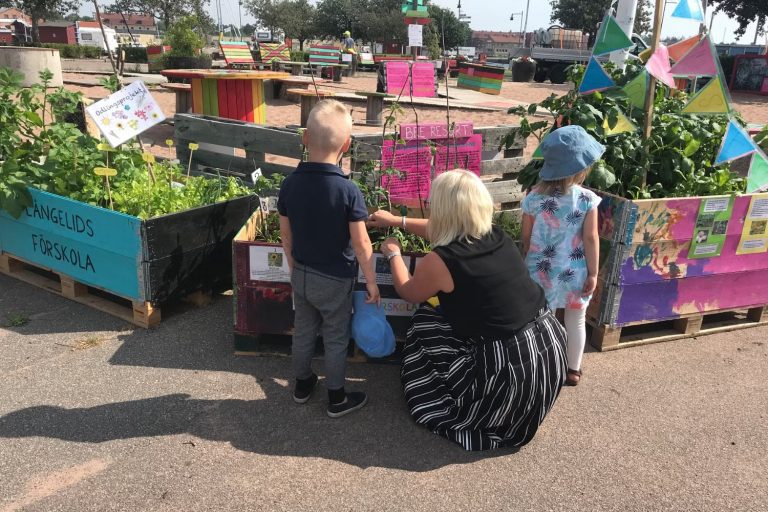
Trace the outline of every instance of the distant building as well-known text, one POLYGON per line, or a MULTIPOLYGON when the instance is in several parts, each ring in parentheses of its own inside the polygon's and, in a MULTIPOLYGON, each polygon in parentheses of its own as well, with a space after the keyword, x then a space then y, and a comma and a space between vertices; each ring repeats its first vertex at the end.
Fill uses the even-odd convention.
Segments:
POLYGON ((140 14, 102 13, 101 18, 104 25, 112 28, 116 31, 118 39, 121 44, 140 44, 145 46, 156 42, 159 38, 158 29, 153 16, 140 14))
POLYGON ((514 53, 513 49, 523 46, 523 38, 520 32, 473 31, 471 38, 472 44, 476 49, 476 54, 485 53, 488 57, 505 58, 514 53))
POLYGON ((8 19, 12 20, 19 20, 28 26, 31 26, 32 22, 31 17, 25 14, 18 9, 10 7, 12 8, 0 8, 0 19, 4 20, 8 19))
POLYGON ((77 37, 75 23, 67 21, 53 21, 41 23, 38 27, 40 42, 45 43, 77 44, 77 37))
POLYGON ((31 28, 32 22, 31 18, 16 8, 2 8, 0 11, 0 44, 19 44, 30 43, 32 40, 32 32, 31 28))

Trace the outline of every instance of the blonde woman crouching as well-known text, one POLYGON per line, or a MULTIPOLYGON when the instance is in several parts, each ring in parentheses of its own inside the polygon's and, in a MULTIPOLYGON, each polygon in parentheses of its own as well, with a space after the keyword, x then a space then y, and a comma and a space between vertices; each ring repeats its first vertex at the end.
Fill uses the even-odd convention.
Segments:
POLYGON ((367 225, 371 227, 404 226, 408 231, 429 238, 434 249, 421 260, 412 277, 400 255, 401 247, 395 239, 389 237, 381 246, 382 253, 389 259, 395 288, 402 299, 421 305, 412 318, 403 355, 401 376, 408 407, 416 422, 470 450, 484 450, 502 447, 519 447, 530 441, 558 396, 566 376, 565 332, 547 307, 544 292, 531 278, 515 243, 492 224, 493 208, 492 198, 478 177, 467 171, 457 170, 444 173, 433 181, 430 199, 430 219, 403 219, 382 210, 372 214, 367 225), (436 295, 440 304, 435 307, 425 302, 436 295))

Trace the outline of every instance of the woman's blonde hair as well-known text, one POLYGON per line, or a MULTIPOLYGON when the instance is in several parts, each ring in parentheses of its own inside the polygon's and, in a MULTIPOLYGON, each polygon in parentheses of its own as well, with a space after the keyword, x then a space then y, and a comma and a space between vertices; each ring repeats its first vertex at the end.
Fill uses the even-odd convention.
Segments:
POLYGON ((592 165, 586 169, 576 174, 556 180, 548 181, 540 180, 536 186, 536 191, 545 195, 552 195, 556 190, 563 194, 569 191, 573 185, 581 185, 584 181, 592 169, 592 165))
POLYGON ((428 226, 428 235, 433 247, 444 246, 458 239, 479 239, 491 231, 494 207, 492 198, 486 187, 476 175, 466 170, 455 170, 442 173, 433 181, 430 194, 430 216, 428 226))

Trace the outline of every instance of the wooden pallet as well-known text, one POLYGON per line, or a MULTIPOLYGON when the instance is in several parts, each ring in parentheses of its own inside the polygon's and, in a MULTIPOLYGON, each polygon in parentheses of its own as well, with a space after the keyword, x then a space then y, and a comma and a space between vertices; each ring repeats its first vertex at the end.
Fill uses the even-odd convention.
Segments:
POLYGON ((157 326, 161 320, 161 310, 148 302, 137 302, 111 293, 107 291, 88 286, 65 275, 44 267, 39 266, 4 252, 0 257, 0 272, 9 276, 82 304, 117 317, 143 328, 151 328, 157 326))
POLYGON ((714 311, 701 314, 683 316, 675 320, 637 322, 620 326, 598 325, 594 319, 588 317, 587 322, 591 328, 591 334, 588 333, 590 344, 600 351, 604 351, 675 340, 748 328, 763 325, 768 325, 768 304, 747 309, 714 311))

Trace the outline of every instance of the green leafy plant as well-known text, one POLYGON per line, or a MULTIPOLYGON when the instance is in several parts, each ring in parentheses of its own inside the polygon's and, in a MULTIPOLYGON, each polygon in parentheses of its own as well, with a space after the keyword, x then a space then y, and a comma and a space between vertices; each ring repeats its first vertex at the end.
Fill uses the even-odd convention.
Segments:
MULTIPOLYGON (((627 98, 618 90, 581 95, 574 89, 560 97, 553 95, 538 104, 510 109, 510 113, 521 116, 520 126, 512 130, 503 138, 501 146, 509 148, 517 137, 529 138, 532 134, 540 141, 551 128, 572 124, 581 126, 607 147, 602 161, 595 165, 586 182, 588 186, 629 198, 639 199, 661 197, 677 197, 726 194, 745 190, 744 179, 731 171, 728 164, 715 167, 714 162, 728 122, 727 115, 711 116, 682 114, 682 110, 686 102, 686 95, 676 91, 666 97, 663 87, 658 85, 655 96, 651 138, 645 142, 639 131, 622 133, 608 137, 605 123, 610 128, 615 127, 622 113, 640 127, 645 123, 645 112, 631 106, 627 98), (532 122, 527 118, 541 109, 551 112, 551 119, 532 122), (647 171, 647 184, 642 186, 643 171, 647 171)), ((536 183, 543 161, 532 159, 521 172, 518 180, 526 190, 536 183)), ((625 73, 608 64, 606 68, 619 86, 625 84, 640 73, 641 67, 629 64, 625 73)), ((568 69, 568 78, 577 87, 583 77, 584 67, 576 64, 568 69)))
POLYGON ((250 194, 252 190, 231 177, 216 179, 184 176, 184 170, 177 164, 167 161, 160 162, 149 168, 139 144, 125 144, 107 154, 100 150, 100 141, 79 131, 75 125, 63 120, 79 106, 83 96, 62 89, 48 90, 52 74, 44 70, 40 75, 41 83, 30 87, 21 87, 20 75, 6 68, 0 68, 0 208, 18 218, 25 208, 32 205, 31 187, 93 205, 105 207, 109 205, 109 199, 101 177, 94 174, 94 168, 107 166, 116 169, 117 175, 110 179, 114 209, 144 219, 250 194))
POLYGON ((163 42, 163 44, 171 46, 171 50, 168 55, 174 57, 191 57, 196 55, 201 51, 205 44, 204 40, 199 36, 195 29, 199 24, 197 17, 193 16, 187 16, 173 23, 166 32, 163 42))

